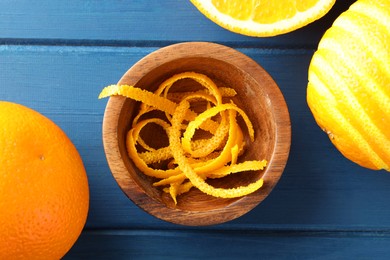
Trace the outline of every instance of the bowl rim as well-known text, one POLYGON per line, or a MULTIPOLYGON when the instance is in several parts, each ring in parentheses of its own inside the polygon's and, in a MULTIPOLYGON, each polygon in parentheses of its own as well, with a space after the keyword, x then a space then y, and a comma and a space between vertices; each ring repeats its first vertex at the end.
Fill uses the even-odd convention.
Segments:
POLYGON ((267 81, 261 84, 268 87, 263 89, 269 98, 275 122, 276 141, 272 156, 266 169, 274 174, 273 183, 269 183, 268 192, 262 196, 245 196, 225 207, 204 211, 185 211, 175 208, 167 207, 162 203, 148 196, 130 175, 124 177, 122 173, 128 171, 121 154, 118 144, 118 131, 116 127, 118 123, 121 110, 127 98, 120 96, 109 97, 104 114, 102 128, 103 145, 109 167, 114 178, 121 189, 132 202, 148 213, 165 221, 177 224, 191 226, 201 226, 219 224, 238 218, 251 210, 266 198, 280 179, 288 160, 291 143, 291 123, 288 108, 283 95, 276 83, 268 73, 255 61, 244 54, 232 48, 220 44, 208 42, 184 42, 167 46, 150 53, 134 64, 119 80, 117 84, 122 84, 135 85, 147 72, 164 64, 181 58, 198 57, 212 58, 230 63, 251 76, 257 81, 267 81), (276 108, 272 103, 278 103, 276 108))

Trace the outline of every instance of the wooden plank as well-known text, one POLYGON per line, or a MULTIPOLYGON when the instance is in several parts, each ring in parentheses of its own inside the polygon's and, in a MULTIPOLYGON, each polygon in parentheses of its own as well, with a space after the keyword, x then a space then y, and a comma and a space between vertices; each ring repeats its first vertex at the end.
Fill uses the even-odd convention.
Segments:
MULTIPOLYGON (((335 229, 342 227, 347 230, 390 227, 390 210, 388 206, 390 191, 388 187, 389 175, 360 168, 342 157, 330 143, 324 133, 316 126, 305 101, 307 77, 307 70, 313 50, 289 50, 244 48, 239 50, 251 57, 264 67, 279 85, 285 97, 290 110, 292 125, 292 147, 288 164, 279 184, 265 201, 249 213, 234 221, 218 226, 221 229, 300 228, 310 228, 322 230, 335 229)), ((125 197, 114 181, 106 162, 101 139, 101 126, 106 100, 98 100, 97 96, 104 86, 116 82, 127 69, 138 60, 157 48, 135 48, 40 46, 0 46, 0 99, 12 101, 24 104, 46 115, 64 129, 79 150, 84 161, 88 174, 91 191, 91 207, 86 229, 103 228, 136 228, 141 226, 145 228, 185 228, 155 219, 139 209, 125 197)))
POLYGON ((18 0, 0 1, 0 41, 8 44, 15 43, 76 44, 89 44, 155 46, 156 44, 184 41, 210 41, 228 43, 233 43, 237 46, 287 46, 296 47, 309 46, 314 47, 323 33, 340 13, 348 8, 354 0, 337 1, 336 5, 324 18, 301 30, 281 36, 270 38, 257 38, 242 36, 228 31, 220 27, 209 20, 196 9, 189 1, 175 0, 122 1, 118 0, 112 1, 79 0, 61 1, 42 0, 33 4, 27 0, 18 0))
POLYGON ((211 259, 387 259, 390 254, 390 237, 388 233, 330 232, 323 233, 315 232, 265 232, 261 233, 253 232, 225 232, 163 231, 132 230, 114 232, 104 231, 83 233, 77 242, 64 259, 192 259, 206 258, 211 259))

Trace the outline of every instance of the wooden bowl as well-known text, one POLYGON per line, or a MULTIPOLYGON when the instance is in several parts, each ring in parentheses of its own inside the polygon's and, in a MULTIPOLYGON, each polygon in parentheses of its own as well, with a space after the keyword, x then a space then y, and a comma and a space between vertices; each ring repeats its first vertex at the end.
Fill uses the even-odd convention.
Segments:
POLYGON ((126 150, 125 137, 134 115, 137 111, 138 103, 130 99, 120 96, 114 96, 110 97, 105 111, 103 125, 103 143, 109 166, 116 181, 125 194, 138 206, 155 217, 177 224, 194 226, 218 224, 229 221, 241 216, 251 210, 267 197, 280 178, 287 162, 290 146, 291 133, 289 113, 284 99, 277 85, 265 70, 254 61, 238 51, 218 44, 202 42, 191 42, 176 44, 162 48, 146 56, 129 69, 117 84, 133 85, 137 87, 154 91, 161 82, 177 73, 191 71, 205 74, 213 80, 219 86, 229 86, 234 88, 238 94, 234 99, 235 103, 245 111, 254 125, 255 133, 255 142, 250 144, 242 156, 244 160, 251 159, 261 160, 265 158, 268 162, 267 167, 262 171, 238 173, 214 181, 211 185, 227 187, 247 185, 261 177, 265 180, 263 187, 251 194, 243 197, 231 199, 216 198, 205 194, 193 187, 189 192, 179 196, 177 206, 170 197, 162 191, 161 187, 153 187, 152 183, 156 180, 146 176, 135 167, 126 150))

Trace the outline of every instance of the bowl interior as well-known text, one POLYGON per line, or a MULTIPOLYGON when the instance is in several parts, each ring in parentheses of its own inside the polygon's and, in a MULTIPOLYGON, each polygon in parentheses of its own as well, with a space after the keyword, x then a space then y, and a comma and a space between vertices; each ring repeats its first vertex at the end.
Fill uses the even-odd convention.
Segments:
MULTIPOLYGON (((251 143, 248 138, 245 125, 239 121, 247 139, 247 147, 239 161, 265 159, 271 163, 276 143, 276 125, 269 95, 263 90, 267 86, 255 79, 243 70, 230 63, 215 58, 214 57, 187 57, 175 59, 154 68, 142 76, 135 85, 136 87, 153 91, 165 80, 178 73, 190 71, 205 74, 215 82, 218 87, 230 87, 236 89, 237 95, 232 99, 240 108, 244 110, 250 119, 255 130, 255 141, 251 143)), ((139 103, 127 98, 123 104, 119 117, 117 131, 119 151, 128 173, 142 191, 154 200, 170 208, 177 210, 199 212, 213 210, 226 207, 246 198, 222 199, 206 195, 194 187, 187 193, 178 196, 178 204, 175 205, 169 195, 163 192, 161 187, 151 186, 157 180, 143 174, 137 168, 127 154, 125 139, 127 133, 131 126, 132 121, 138 110, 139 103)), ((245 186, 263 177, 266 184, 259 191, 247 196, 260 196, 264 198, 269 192, 273 185, 268 185, 268 180, 276 177, 269 173, 268 169, 272 165, 268 165, 263 171, 256 171, 236 173, 220 179, 212 179, 209 183, 216 187, 230 187, 245 186)), ((185 79, 175 83, 175 90, 181 91, 199 87, 195 81, 185 79)), ((154 129, 145 132, 143 137, 152 142, 165 139, 156 138, 158 130, 154 129)), ((126 76, 118 84, 126 84, 126 76)))

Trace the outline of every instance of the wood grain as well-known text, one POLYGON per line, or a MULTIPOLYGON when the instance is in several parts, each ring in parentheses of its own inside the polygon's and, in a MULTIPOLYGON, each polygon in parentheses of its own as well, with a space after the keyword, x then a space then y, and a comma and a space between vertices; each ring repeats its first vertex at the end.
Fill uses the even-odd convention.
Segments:
MULTIPOLYGON (((270 73, 281 89, 289 108, 292 126, 292 142, 290 156, 282 178, 271 194, 257 207, 247 214, 233 221, 223 224, 223 228, 230 229, 234 228, 251 229, 255 227, 284 229, 322 228, 333 230, 341 227, 347 230, 380 228, 390 226, 390 210, 387 206, 390 193, 388 186, 390 175, 374 172, 358 167, 344 158, 329 142, 326 135, 318 127, 308 109, 305 98, 307 79, 307 68, 312 54, 311 50, 276 50, 245 48, 239 50, 259 63, 270 73)), ((157 48, 135 48, 52 46, 22 46, 0 46, 0 99, 18 102, 32 107, 50 118, 63 128, 79 150, 86 166, 91 190, 91 206, 86 229, 116 228, 133 229, 141 226, 148 229, 171 228, 181 228, 150 216, 127 199, 116 183, 107 165, 102 143, 102 132, 101 127, 106 100, 98 100, 97 96, 103 87, 116 82, 130 66, 157 48)))
POLYGON ((117 46, 158 46, 185 41, 213 41, 236 47, 253 47, 282 48, 286 47, 293 48, 314 48, 322 35, 336 17, 351 4, 354 0, 337 1, 334 7, 327 15, 318 21, 295 32, 276 37, 260 38, 248 37, 230 32, 213 23, 203 15, 188 0, 169 0, 127 1, 115 0, 111 1, 81 0, 71 0, 66 2, 47 0, 42 0, 32 5, 29 0, 16 0, 14 1, 0 1, 0 42, 23 44, 78 45, 87 45, 100 46, 104 45, 117 46))
MULTIPOLYGON (((203 42, 193 42, 178 44, 163 48, 143 58, 127 71, 117 84, 125 84, 153 91, 165 80, 174 75, 182 72, 193 71, 207 75, 219 85, 233 87, 237 92, 236 104, 244 109, 253 123, 255 131, 255 142, 250 144, 243 155, 241 160, 259 160, 266 159, 268 164, 265 170, 250 174, 235 174, 226 178, 215 180, 214 185, 218 186, 225 185, 229 187, 245 186, 255 181, 259 178, 263 178, 265 183, 263 187, 256 192, 244 197, 233 199, 227 199, 215 198, 202 193, 195 189, 178 197, 178 204, 174 205, 172 200, 163 195, 161 189, 152 185, 153 181, 136 168, 127 154, 125 138, 133 117, 137 110, 135 102, 127 98, 115 96, 110 98, 106 109, 103 124, 103 140, 108 162, 112 172, 119 185, 128 197, 139 206, 151 214, 164 220, 183 225, 207 225, 223 223, 236 218, 246 213, 258 204, 269 194, 280 178, 286 164, 290 148, 291 137, 290 122, 287 106, 279 89, 270 76, 253 60, 239 52, 221 45, 203 42)), ((156 138, 152 134, 150 138, 156 138)))
MULTIPOLYGON (((272 50, 257 48, 243 48, 239 50, 263 66, 272 76, 282 91, 289 108, 292 126, 292 144, 288 162, 282 177, 272 193, 259 205, 243 216, 220 226, 225 229, 237 229, 269 228, 282 229, 291 228, 300 230, 308 228, 333 230, 341 227, 347 230, 368 230, 390 227, 390 211, 388 205, 390 175, 370 171, 357 166, 347 160, 335 149, 315 123, 308 109, 305 98, 307 79, 307 68, 312 54, 311 50, 272 50)), ((86 166, 91 190, 91 206, 86 229, 110 228, 115 229, 129 229, 141 227, 151 229, 187 228, 171 224, 157 219, 140 209, 125 196, 116 183, 107 164, 101 139, 102 133, 101 127, 106 101, 96 99, 104 86, 114 83, 124 74, 129 67, 157 48, 133 48, 69 46, 0 46, 0 99, 18 102, 32 107, 50 118, 63 128, 79 150, 86 166)))
POLYGON ((0 1, 0 99, 18 102, 32 107, 50 118, 63 128, 79 150, 87 169, 91 194, 90 212, 85 231, 66 259, 129 259, 162 258, 168 253, 168 259, 215 257, 282 259, 388 259, 389 253, 390 210, 388 206, 390 175, 363 169, 346 160, 331 144, 315 123, 306 104, 307 69, 312 55, 321 36, 339 14, 356 0, 338 1, 328 15, 306 27, 286 35, 269 38, 253 38, 236 35, 217 26, 204 17, 187 1, 174 0, 160 1, 120 1, 71 0, 67 1, 43 0, 32 3, 26 0, 0 1), (96 98, 103 86, 116 82, 139 59, 161 47, 181 41, 214 41, 233 47, 247 55, 263 66, 276 82, 282 91, 289 108, 292 127, 292 140, 290 156, 282 177, 273 191, 262 203, 243 216, 223 224, 205 227, 180 226, 154 218, 130 201, 119 188, 108 168, 101 139, 101 126, 106 102, 96 98))
POLYGON ((119 232, 109 231, 99 231, 83 233, 78 244, 74 247, 64 259, 82 259, 94 252, 94 259, 182 259, 186 258, 197 259, 207 258, 218 259, 318 259, 322 260, 335 259, 371 259, 386 260, 390 254, 390 236, 388 232, 373 231, 363 232, 350 232, 340 231, 336 232, 296 231, 292 230, 282 231, 253 231, 249 230, 221 231, 214 230, 210 231, 173 230, 161 232, 157 231, 134 229, 136 230, 123 230, 119 232))

